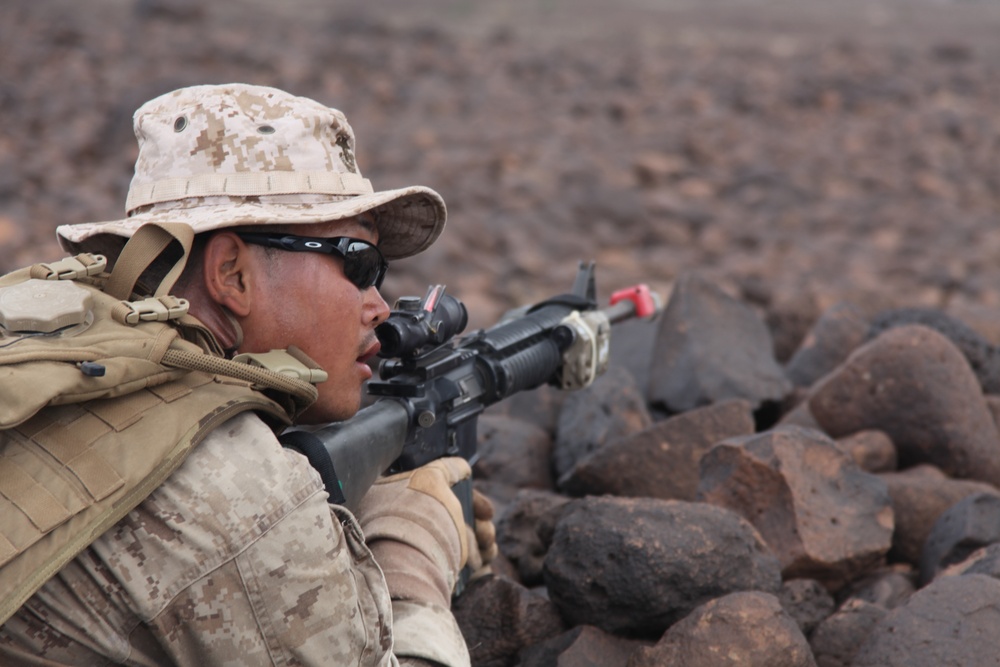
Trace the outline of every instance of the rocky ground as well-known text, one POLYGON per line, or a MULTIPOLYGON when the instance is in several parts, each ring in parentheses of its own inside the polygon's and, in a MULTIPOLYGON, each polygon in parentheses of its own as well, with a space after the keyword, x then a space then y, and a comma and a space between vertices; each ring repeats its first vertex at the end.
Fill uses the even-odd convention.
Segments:
POLYGON ((546 457, 528 470, 486 456, 478 471, 498 502, 505 552, 500 573, 470 589, 463 615, 478 665, 575 665, 845 665, 880 617, 863 664, 946 665, 932 650, 920 660, 906 653, 904 639, 950 624, 972 637, 983 620, 961 604, 1000 607, 995 581, 952 577, 932 585, 938 570, 961 559, 956 543, 994 515, 991 501, 958 501, 995 493, 1000 446, 991 415, 1000 321, 1000 6, 987 0, 784 1, 780 0, 627 0, 616 4, 563 0, 380 2, 197 3, 193 0, 5 0, 0 18, 0 271, 57 257, 55 225, 120 217, 135 155, 129 116, 142 101, 182 85, 238 80, 281 87, 344 109, 359 136, 359 166, 380 188, 420 183, 438 188, 449 204, 450 227, 431 251, 392 267, 386 295, 422 294, 428 282, 441 282, 469 305, 474 327, 489 324, 504 310, 567 289, 580 259, 597 260, 599 292, 646 281, 672 303, 664 317, 644 328, 622 329, 606 387, 569 399, 545 394, 483 421, 484 443, 531 444, 546 457), (469 611, 485 599, 498 614, 502 626, 469 611), (924 315, 879 315, 902 305, 936 309, 924 315), (708 645, 746 659, 727 662, 697 652, 708 645), (942 332, 892 326, 916 318, 942 332), (710 620, 743 618, 728 635, 710 620), (657 467, 648 463, 665 450, 683 453, 657 467), (948 511, 960 514, 939 530, 934 523, 948 511), (690 329, 722 333, 689 340, 690 329), (603 646, 604 662, 584 662, 603 646), (516 488, 540 494, 514 500, 516 488), (765 643, 786 653, 763 655, 765 643))

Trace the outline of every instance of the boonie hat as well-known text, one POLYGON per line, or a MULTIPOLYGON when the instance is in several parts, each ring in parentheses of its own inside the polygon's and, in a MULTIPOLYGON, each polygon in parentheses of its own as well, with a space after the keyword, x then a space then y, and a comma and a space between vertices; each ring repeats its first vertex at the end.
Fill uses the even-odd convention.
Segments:
POLYGON ((444 200, 432 189, 419 186, 376 192, 368 179, 362 177, 356 161, 354 132, 341 111, 274 88, 237 83, 183 88, 148 101, 136 111, 132 121, 140 150, 127 198, 125 219, 59 226, 56 233, 63 248, 70 252, 103 252, 122 245, 141 225, 153 222, 179 222, 188 224, 198 233, 244 225, 319 223, 347 218, 370 211, 376 215, 381 251, 388 260, 410 256, 427 248, 440 234, 447 220, 444 200))

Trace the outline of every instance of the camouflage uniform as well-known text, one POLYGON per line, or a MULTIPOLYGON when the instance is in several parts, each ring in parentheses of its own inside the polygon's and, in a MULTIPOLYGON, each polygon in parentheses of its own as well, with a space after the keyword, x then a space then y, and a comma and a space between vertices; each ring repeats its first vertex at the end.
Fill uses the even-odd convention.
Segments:
MULTIPOLYGON (((452 665, 469 665, 469 654, 453 616, 447 608, 413 602, 391 602, 384 576, 365 545, 357 522, 347 510, 329 505, 318 476, 301 456, 285 451, 260 419, 249 414, 231 420, 208 436, 158 489, 47 583, 0 630, 0 664, 359 665, 397 664, 397 654, 452 665)), ((158 222, 185 223, 197 234, 234 226, 320 223, 372 212, 377 218, 381 252, 390 261, 425 250, 441 234, 447 215, 439 194, 422 185, 377 192, 357 168, 354 133, 341 111, 270 88, 240 84, 183 88, 146 103, 133 117, 139 152, 124 219, 59 227, 59 241, 67 251, 115 255, 140 226, 158 222)))
POLYGON ((269 429, 255 416, 247 414, 232 419, 209 436, 159 489, 48 583, 0 630, 0 662, 4 665, 84 665, 107 664, 150 665, 394 665, 393 633, 398 655, 420 656, 449 665, 468 664, 468 653, 451 613, 446 609, 402 605, 392 610, 382 574, 365 545, 357 523, 347 510, 328 504, 317 473, 297 454, 282 449, 269 429))

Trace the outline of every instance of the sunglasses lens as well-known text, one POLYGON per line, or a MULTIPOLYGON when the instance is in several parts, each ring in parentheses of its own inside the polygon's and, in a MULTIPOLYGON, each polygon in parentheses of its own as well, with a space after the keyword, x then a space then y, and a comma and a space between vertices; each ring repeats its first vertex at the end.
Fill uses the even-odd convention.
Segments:
POLYGON ((380 287, 387 265, 376 247, 363 241, 354 241, 349 244, 346 250, 344 260, 344 271, 347 278, 360 289, 365 289, 372 286, 380 287))

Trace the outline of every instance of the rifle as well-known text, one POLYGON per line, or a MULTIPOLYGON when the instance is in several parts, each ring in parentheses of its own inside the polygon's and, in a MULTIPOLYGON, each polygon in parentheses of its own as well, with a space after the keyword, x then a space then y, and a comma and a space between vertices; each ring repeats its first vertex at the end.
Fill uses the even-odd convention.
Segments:
MULTIPOLYGON (((477 419, 486 407, 521 391, 547 384, 570 390, 588 386, 606 369, 609 357, 611 324, 633 317, 650 317, 656 313, 659 303, 645 284, 614 292, 609 309, 597 310, 593 263, 581 262, 571 292, 510 312, 491 328, 457 338, 469 320, 465 305, 439 285, 431 286, 424 297, 399 298, 386 321, 375 329, 381 344, 380 382, 368 382, 368 393, 378 399, 348 420, 312 430, 294 430, 280 435, 281 444, 304 454, 321 475, 332 502, 354 508, 380 474, 411 470, 443 456, 462 456, 472 464, 476 459, 477 419)), ((455 488, 471 525, 471 479, 455 488)))

